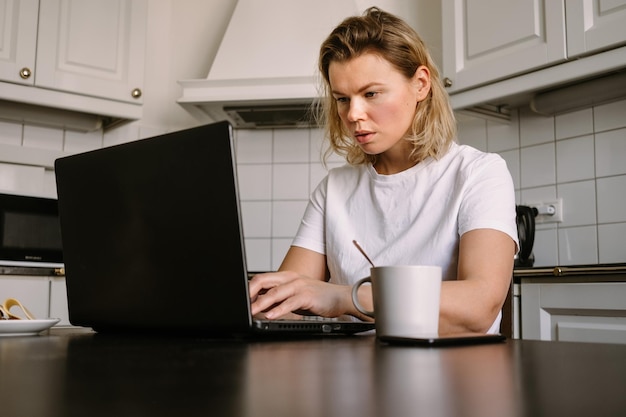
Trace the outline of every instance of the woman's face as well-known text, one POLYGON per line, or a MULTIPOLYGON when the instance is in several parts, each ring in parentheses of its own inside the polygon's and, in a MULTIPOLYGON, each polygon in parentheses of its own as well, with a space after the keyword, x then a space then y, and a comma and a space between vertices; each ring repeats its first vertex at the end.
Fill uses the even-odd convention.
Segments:
POLYGON ((374 53, 366 53, 343 63, 334 61, 329 65, 329 79, 332 93, 337 103, 338 114, 347 130, 365 153, 374 155, 383 153, 395 147, 407 146, 406 142, 400 142, 410 128, 415 114, 417 103, 427 97, 430 87, 430 75, 427 68, 421 65, 412 78, 408 79, 381 56, 374 53))

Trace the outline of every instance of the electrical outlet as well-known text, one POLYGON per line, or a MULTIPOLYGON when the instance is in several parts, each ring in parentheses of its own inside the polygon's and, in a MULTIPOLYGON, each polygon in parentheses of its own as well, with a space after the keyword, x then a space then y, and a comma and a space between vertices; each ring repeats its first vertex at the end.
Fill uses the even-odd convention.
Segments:
POLYGON ((540 202, 532 202, 523 204, 538 209, 538 213, 535 219, 535 224, 555 223, 563 221, 563 205, 562 198, 544 201, 540 202))

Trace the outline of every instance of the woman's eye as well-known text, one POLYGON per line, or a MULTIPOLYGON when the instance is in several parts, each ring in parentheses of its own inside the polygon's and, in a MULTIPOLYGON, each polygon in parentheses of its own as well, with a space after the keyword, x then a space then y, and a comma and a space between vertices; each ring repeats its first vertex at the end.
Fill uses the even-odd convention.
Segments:
POLYGON ((347 98, 345 97, 336 97, 336 101, 339 103, 343 103, 347 102, 347 98))
POLYGON ((368 92, 364 95, 369 98, 373 97, 378 93, 376 92, 375 92, 371 91, 373 92, 368 92))

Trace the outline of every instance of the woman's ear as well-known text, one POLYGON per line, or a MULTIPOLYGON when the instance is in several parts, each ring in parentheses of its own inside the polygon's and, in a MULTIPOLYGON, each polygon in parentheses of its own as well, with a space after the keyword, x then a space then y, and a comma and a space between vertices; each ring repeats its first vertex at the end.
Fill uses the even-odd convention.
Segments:
POLYGON ((422 65, 417 68, 417 69, 413 77, 413 82, 415 86, 416 90, 416 97, 418 102, 422 101, 427 98, 429 93, 431 89, 431 84, 430 71, 426 66, 422 65))

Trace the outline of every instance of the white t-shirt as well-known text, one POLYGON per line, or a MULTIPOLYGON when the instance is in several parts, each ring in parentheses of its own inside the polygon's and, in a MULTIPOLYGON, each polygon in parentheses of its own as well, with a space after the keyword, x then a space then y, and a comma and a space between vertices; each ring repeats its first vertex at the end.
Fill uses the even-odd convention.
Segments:
MULTIPOLYGON (((326 255, 332 283, 352 285, 359 279, 368 276, 370 266, 351 241, 358 241, 376 265, 441 265, 444 280, 456 280, 459 242, 461 234, 474 229, 487 228, 499 230, 509 235, 517 243, 514 187, 505 161, 497 154, 485 153, 471 147, 453 143, 448 152, 439 160, 428 158, 409 169, 393 175, 379 175, 371 165, 352 166, 348 165, 331 169, 312 194, 293 244, 326 255)), ((489 332, 498 331, 500 320, 499 316, 489 332)))

